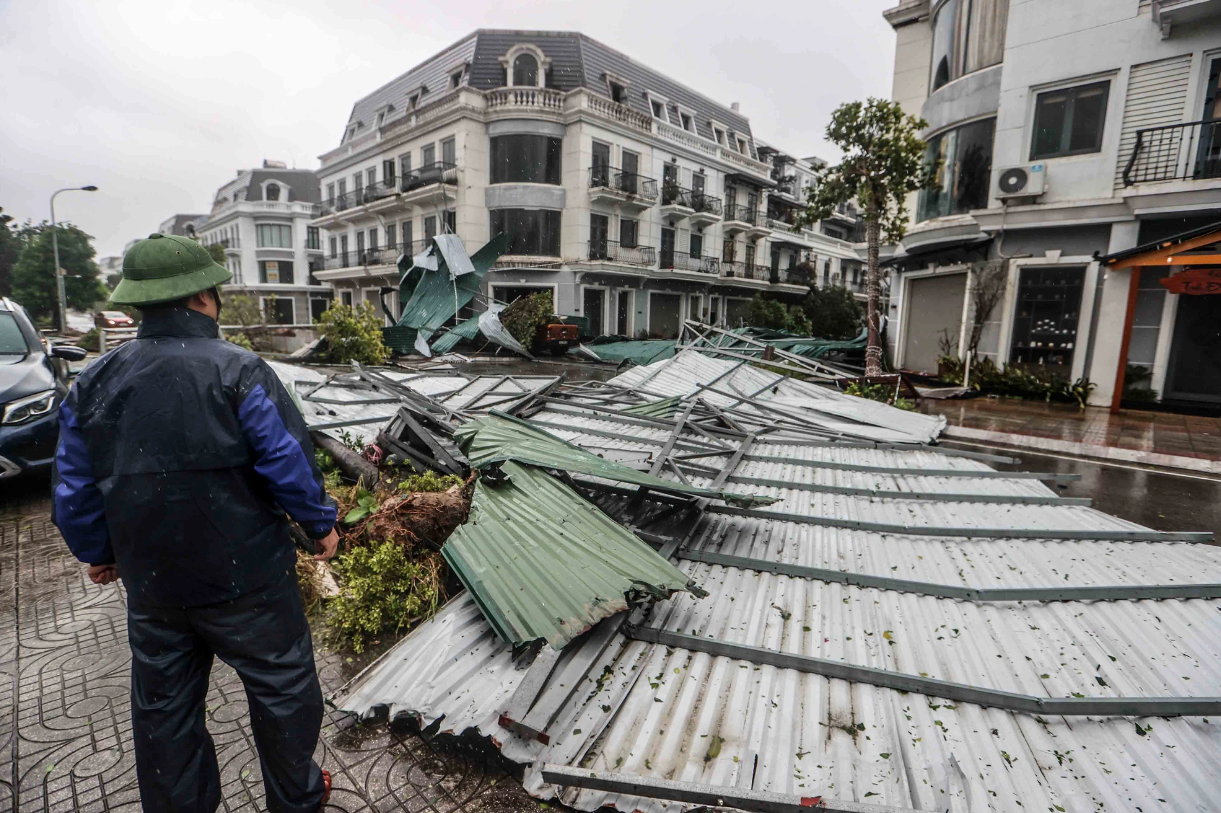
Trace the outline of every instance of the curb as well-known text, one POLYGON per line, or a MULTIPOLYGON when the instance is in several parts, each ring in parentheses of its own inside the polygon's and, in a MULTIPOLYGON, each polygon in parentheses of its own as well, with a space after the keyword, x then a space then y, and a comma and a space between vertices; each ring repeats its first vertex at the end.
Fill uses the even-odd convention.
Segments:
POLYGON ((1221 460, 1190 457, 1091 444, 1027 435, 1001 432, 949 425, 941 433, 942 437, 985 441, 1047 451, 1062 452, 1080 456, 1186 470, 1196 472, 1221 475, 1221 460))

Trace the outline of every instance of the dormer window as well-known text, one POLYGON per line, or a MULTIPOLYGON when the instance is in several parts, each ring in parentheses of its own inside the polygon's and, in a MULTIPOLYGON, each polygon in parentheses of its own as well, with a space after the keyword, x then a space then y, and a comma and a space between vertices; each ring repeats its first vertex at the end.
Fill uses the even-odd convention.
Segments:
POLYGON ((746 140, 740 137, 736 139, 737 146, 737 150, 740 154, 749 156, 748 146, 746 140))
POLYGON ((694 133, 695 131, 693 116, 690 114, 682 111, 680 114, 681 127, 686 131, 694 133))
POLYGON ((409 109, 413 110, 417 108, 419 104, 420 100, 420 93, 416 92, 410 96, 408 103, 409 109))
POLYGON ((668 100, 653 93, 646 91, 645 96, 649 103, 654 118, 658 119, 669 124, 668 111, 668 100))
POLYGON ((727 145, 726 133, 725 129, 714 124, 713 127, 714 136, 717 143, 723 146, 727 145))
POLYGON ((280 187, 275 183, 267 185, 266 190, 266 199, 269 201, 278 201, 280 198, 280 187))
POLYGON ((462 85, 464 76, 464 69, 460 69, 451 74, 450 79, 450 89, 457 89, 462 85))
POLYGON ((550 85, 543 80, 550 78, 551 60, 536 45, 522 43, 514 45, 505 55, 498 59, 504 71, 504 77, 507 85, 511 87, 525 87, 538 88, 550 85))
POLYGON ((378 112, 376 119, 376 126, 381 127, 384 121, 385 117, 385 112, 378 112))
POLYGON ((662 103, 657 101, 651 101, 653 117, 661 119, 664 119, 665 115, 664 112, 664 107, 662 103))
POLYGON ((532 54, 522 53, 515 58, 513 64, 513 86, 538 86, 538 61, 532 54))
POLYGON ((626 88, 622 85, 615 82, 610 82, 610 91, 612 100, 621 104, 626 104, 626 88))

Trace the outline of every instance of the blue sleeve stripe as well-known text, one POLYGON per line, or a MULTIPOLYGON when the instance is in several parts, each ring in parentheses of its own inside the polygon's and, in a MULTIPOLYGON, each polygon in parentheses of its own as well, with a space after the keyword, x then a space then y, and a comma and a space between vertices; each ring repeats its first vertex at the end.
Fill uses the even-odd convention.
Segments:
POLYGON ((336 511, 327 498, 324 490, 314 477, 310 462, 298 440, 289 432, 277 408, 261 385, 256 385, 241 404, 238 414, 244 437, 255 452, 255 470, 267 483, 278 503, 314 537, 324 535, 335 525, 336 511))
POLYGON ((73 553, 80 561, 91 564, 107 563, 114 559, 104 512, 102 495, 92 474, 85 443, 80 433, 76 417, 69 406, 62 405, 59 414, 59 443, 56 460, 59 482, 53 495, 56 523, 73 553))

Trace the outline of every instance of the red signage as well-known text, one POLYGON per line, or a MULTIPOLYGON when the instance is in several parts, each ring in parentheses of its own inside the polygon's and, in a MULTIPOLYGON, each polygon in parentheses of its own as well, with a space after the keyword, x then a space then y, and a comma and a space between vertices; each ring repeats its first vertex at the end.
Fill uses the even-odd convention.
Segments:
POLYGON ((1207 295, 1214 294, 1221 295, 1221 267, 1203 267, 1189 269, 1183 272, 1161 279, 1160 282, 1170 293, 1192 295, 1207 295))

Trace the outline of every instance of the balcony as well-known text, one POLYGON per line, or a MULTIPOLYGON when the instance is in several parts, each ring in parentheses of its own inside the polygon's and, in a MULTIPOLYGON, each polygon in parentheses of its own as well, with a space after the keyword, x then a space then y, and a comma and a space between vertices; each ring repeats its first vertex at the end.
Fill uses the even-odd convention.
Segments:
POLYGON ((1221 177, 1221 120, 1207 120, 1188 123, 1150 128, 1137 131, 1134 148, 1122 175, 1125 187, 1140 183, 1147 183, 1217 179, 1221 177))
POLYGON ((678 273, 691 273, 703 276, 715 276, 719 274, 720 262, 717 258, 691 255, 690 253, 663 248, 660 253, 661 259, 660 268, 678 273))
POLYGON ((407 244, 397 244, 361 251, 340 252, 334 256, 324 258, 321 265, 322 270, 332 270, 363 267, 368 268, 379 266, 396 265, 399 256, 405 253, 412 255, 422 251, 427 241, 420 240, 407 244))
POLYGON ((691 197, 691 190, 672 183, 664 183, 661 190, 661 207, 660 212, 663 219, 672 219, 685 218, 694 213, 691 197))
POLYGON ((593 240, 588 245, 588 258, 590 262, 602 262, 630 266, 637 268, 652 268, 656 262, 656 253, 654 248, 650 246, 627 246, 615 241, 603 240, 593 240))
POLYGON ((688 216, 693 225, 703 226, 718 222, 722 219, 722 199, 696 191, 692 191, 690 197, 691 205, 694 211, 688 216))
POLYGON ((1163 39, 1174 36, 1180 28, 1184 33, 1192 30, 1191 26, 1204 22, 1211 18, 1221 17, 1221 0, 1152 0, 1152 19, 1162 30, 1163 39))
POLYGON ((457 184, 457 165, 450 162, 439 161, 425 165, 416 170, 405 173, 400 180, 399 193, 408 193, 435 184, 457 184))
POLYGON ((393 196, 397 191, 397 182, 396 178, 392 177, 382 181, 373 183, 367 186, 362 190, 356 190, 360 203, 365 204, 372 203, 383 198, 393 196))
POLYGON ((804 289, 808 288, 814 278, 814 274, 808 266, 798 265, 786 268, 770 270, 768 278, 771 285, 790 286, 804 289))
POLYGON ((724 220, 723 228, 727 236, 746 232, 758 223, 759 217, 757 208, 742 204, 733 203, 726 206, 724 210, 724 220))
POLYGON ((655 179, 605 166, 591 166, 589 173, 590 200, 600 200, 618 204, 624 208, 643 210, 651 207, 658 200, 658 185, 655 179))
POLYGON ((740 282, 757 287, 759 283, 766 284, 769 280, 769 271, 767 267, 756 264, 733 260, 723 260, 720 264, 720 277, 722 281, 729 281, 740 282))

